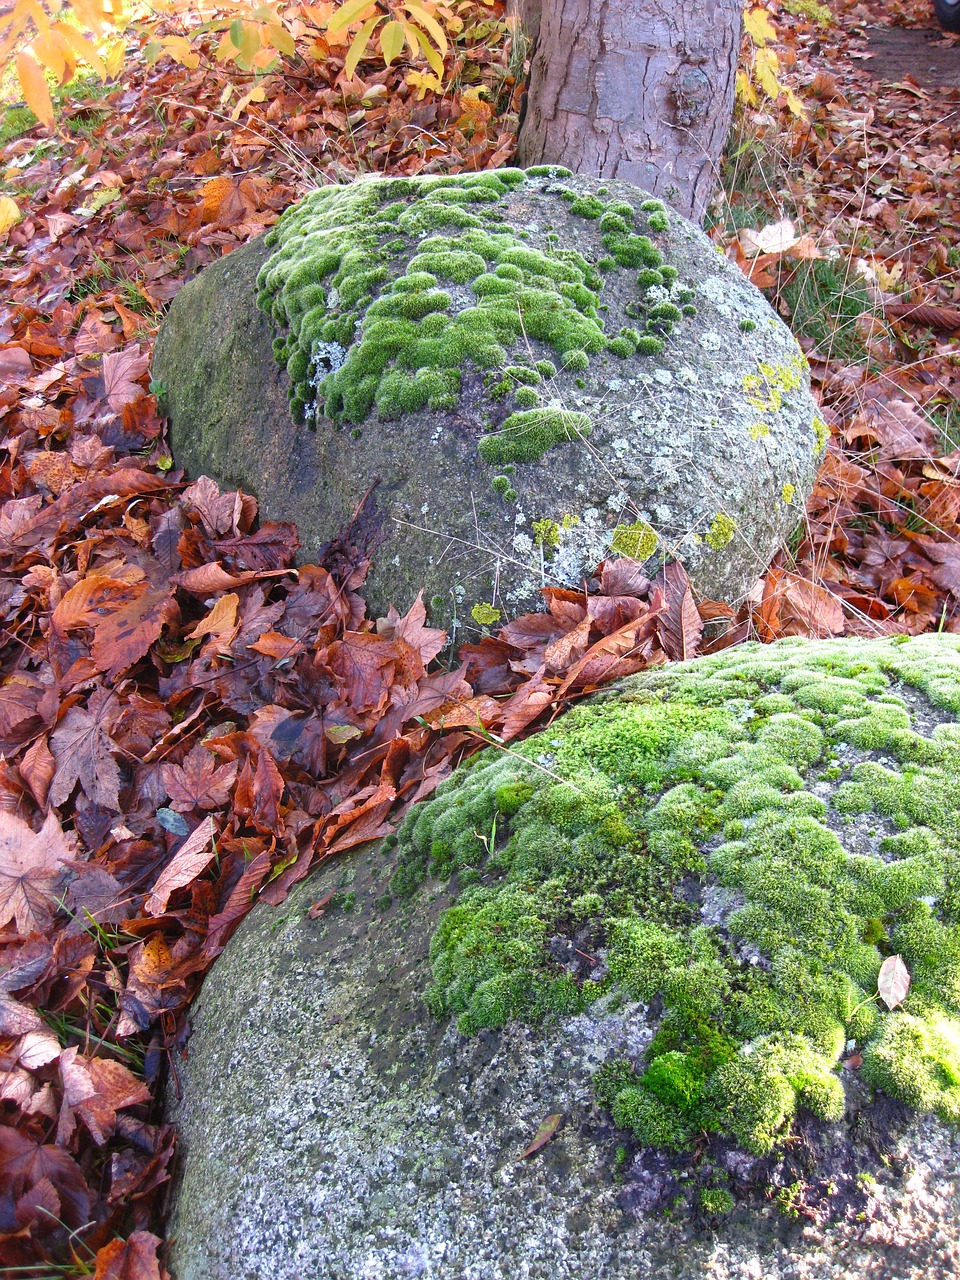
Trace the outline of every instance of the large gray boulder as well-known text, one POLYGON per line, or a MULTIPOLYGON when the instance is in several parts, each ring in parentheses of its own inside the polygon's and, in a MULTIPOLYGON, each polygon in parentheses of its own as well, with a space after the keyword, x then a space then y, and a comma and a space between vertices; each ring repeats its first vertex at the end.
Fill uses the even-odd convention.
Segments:
POLYGON ((257 909, 238 931, 202 988, 172 1114, 182 1133, 180 1177, 170 1227, 173 1280, 407 1280, 579 1280, 914 1279, 958 1274, 960 1067, 960 637, 752 646, 630 679, 509 752, 486 752, 408 816, 397 838, 323 868, 278 910, 257 909), (905 1001, 875 995, 882 962, 897 953, 913 980, 905 1001), (562 1119, 550 1141, 521 1160, 546 1118, 562 1119))
POLYGON ((436 623, 469 626, 476 605, 480 620, 537 605, 544 582, 576 586, 611 549, 642 559, 671 555, 683 561, 699 593, 734 600, 745 594, 801 513, 825 433, 810 395, 806 361, 791 335, 760 294, 696 227, 629 184, 574 177, 554 168, 413 179, 374 178, 317 191, 289 210, 269 234, 207 269, 178 294, 157 341, 153 370, 170 418, 175 459, 188 470, 254 491, 266 517, 296 520, 307 557, 338 532, 375 479, 385 541, 365 590, 375 613, 394 601, 402 609, 424 586, 436 623))

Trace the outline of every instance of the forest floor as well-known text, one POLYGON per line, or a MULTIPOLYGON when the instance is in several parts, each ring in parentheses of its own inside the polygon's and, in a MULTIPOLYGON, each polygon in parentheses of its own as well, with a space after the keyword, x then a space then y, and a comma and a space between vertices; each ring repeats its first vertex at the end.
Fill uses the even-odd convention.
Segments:
MULTIPOLYGON (((764 97, 739 114, 709 232, 789 319, 807 353, 831 440, 803 522, 740 610, 694 601, 679 568, 647 581, 630 562, 607 562, 583 591, 547 591, 548 621, 519 619, 445 663, 420 602, 396 602, 407 612, 369 620, 357 591, 367 566, 360 520, 315 565, 295 569, 296 529, 257 521, 255 500, 181 477, 169 455, 149 378, 150 349, 165 308, 186 278, 266 228, 310 186, 363 172, 412 173, 482 169, 509 162, 520 99, 519 70, 501 22, 476 9, 455 52, 449 92, 418 99, 404 68, 365 63, 347 80, 340 45, 263 81, 264 99, 232 118, 250 79, 203 58, 192 72, 165 59, 148 69, 136 42, 116 83, 67 98, 54 132, 13 106, 0 115, 0 808, 0 1232, 6 1277, 95 1275, 100 1280, 161 1280, 162 1216, 176 1142, 159 1105, 169 1063, 189 1032, 189 1000, 254 899, 275 903, 319 861, 385 833, 468 752, 512 739, 613 677, 699 651, 703 616, 730 623, 719 643, 790 636, 960 631, 960 42, 938 31, 924 1, 769 0, 782 83, 797 92, 802 113, 764 97)), ((744 66, 757 81, 756 48, 746 43, 744 66)))

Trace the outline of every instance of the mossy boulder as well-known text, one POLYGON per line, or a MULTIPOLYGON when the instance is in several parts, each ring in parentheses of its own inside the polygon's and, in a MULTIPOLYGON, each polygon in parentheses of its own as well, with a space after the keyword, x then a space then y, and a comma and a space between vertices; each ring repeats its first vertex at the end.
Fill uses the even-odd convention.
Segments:
POLYGON ((180 291, 158 337, 153 368, 170 419, 175 457, 192 474, 204 472, 257 493, 265 516, 296 520, 308 557, 338 532, 375 479, 385 540, 366 588, 373 610, 405 605, 424 587, 437 623, 470 625, 474 606, 507 614, 538 603, 542 583, 578 584, 611 549, 653 561, 668 554, 682 559, 701 593, 731 599, 743 596, 801 513, 826 433, 809 392, 807 364, 793 338, 762 297, 697 228, 629 184, 581 178, 550 168, 415 178, 374 178, 318 190, 293 207, 266 236, 213 265, 180 291))
POLYGON ((320 870, 280 909, 253 912, 204 983, 172 1113, 183 1135, 181 1172, 170 1229, 174 1280, 310 1276, 315 1280, 406 1276, 618 1280, 870 1275, 882 1280, 956 1273, 960 1086, 960 637, 751 646, 629 679, 519 745, 478 755, 405 819, 397 836, 320 870), (891 1011, 876 994, 881 964, 899 954, 913 979, 906 1000, 891 1011), (552 1141, 520 1159, 547 1117, 563 1116, 552 1141))

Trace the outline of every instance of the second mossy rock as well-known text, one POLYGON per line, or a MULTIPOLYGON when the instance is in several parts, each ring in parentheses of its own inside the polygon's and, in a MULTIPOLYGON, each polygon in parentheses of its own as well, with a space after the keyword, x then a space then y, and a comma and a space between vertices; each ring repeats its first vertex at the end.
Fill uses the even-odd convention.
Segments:
POLYGON ((806 359, 762 296, 695 226, 628 184, 577 177, 554 167, 451 176, 372 178, 320 189, 289 210, 270 233, 204 271, 180 292, 158 338, 153 371, 169 413, 175 457, 193 476, 203 472, 256 493, 265 518, 296 520, 307 558, 338 533, 375 480, 384 538, 366 589, 373 612, 406 605, 425 587, 435 622, 467 627, 536 605, 545 583, 577 586, 610 551, 642 560, 671 556, 682 560, 700 594, 735 600, 745 594, 801 512, 826 434, 810 395, 806 359))
POLYGON ((696 1280, 911 1279, 958 1274, 960 1062, 960 637, 751 645, 639 675, 578 707, 522 743, 476 755, 407 816, 395 838, 322 865, 279 910, 255 909, 212 969, 191 1012, 189 1052, 174 1074, 184 1096, 171 1110, 182 1140, 168 1264, 175 1280, 408 1280, 696 1280), (876 994, 895 955, 912 977, 905 1000, 876 994))

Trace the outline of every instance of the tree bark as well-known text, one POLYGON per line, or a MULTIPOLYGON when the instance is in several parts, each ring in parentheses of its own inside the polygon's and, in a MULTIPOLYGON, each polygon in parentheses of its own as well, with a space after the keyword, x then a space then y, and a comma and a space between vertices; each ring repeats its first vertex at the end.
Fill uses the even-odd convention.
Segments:
POLYGON ((742 22, 742 0, 703 0, 697 4, 660 0, 513 0, 512 6, 528 29, 538 26, 532 59, 526 112, 520 128, 517 157, 520 164, 557 163, 580 173, 624 180, 656 194, 699 222, 717 185, 719 160, 731 122, 742 22))

